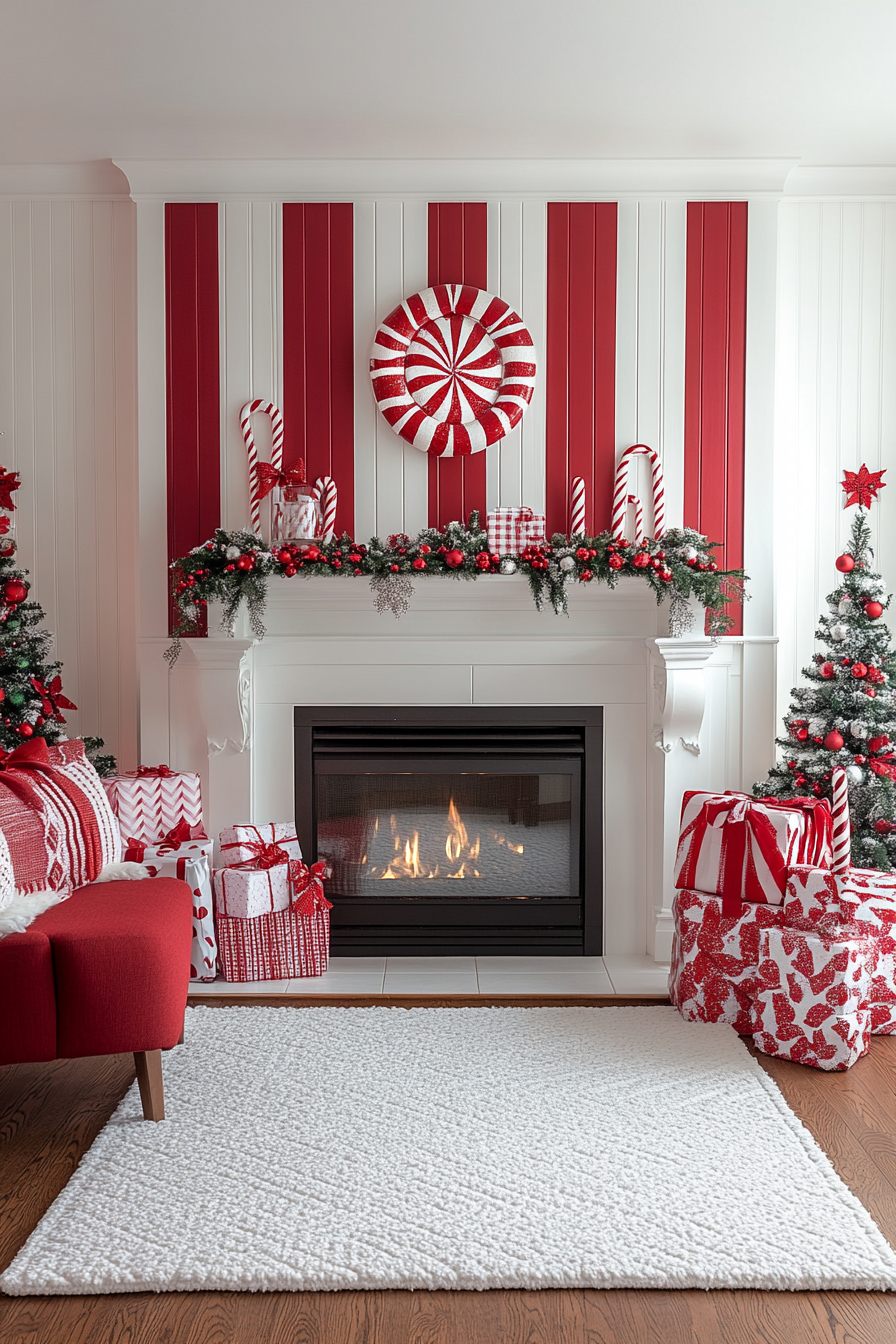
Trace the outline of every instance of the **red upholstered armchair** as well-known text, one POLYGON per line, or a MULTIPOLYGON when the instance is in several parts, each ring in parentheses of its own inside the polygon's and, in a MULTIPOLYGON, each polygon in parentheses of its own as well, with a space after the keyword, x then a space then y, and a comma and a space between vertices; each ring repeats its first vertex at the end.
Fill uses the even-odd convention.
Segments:
POLYGON ((0 938, 0 1065, 115 1053, 134 1053, 145 1119, 164 1119, 161 1053, 181 1041, 189 981, 192 932, 192 898, 189 886, 174 879, 156 878, 138 881, 113 881, 79 888, 70 898, 40 914, 25 931, 0 938))

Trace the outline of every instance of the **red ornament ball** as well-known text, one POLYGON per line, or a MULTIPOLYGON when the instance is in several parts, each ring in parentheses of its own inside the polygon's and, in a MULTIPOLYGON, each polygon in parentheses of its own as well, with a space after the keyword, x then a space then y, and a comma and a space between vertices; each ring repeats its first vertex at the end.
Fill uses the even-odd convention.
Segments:
POLYGON ((426 569, 427 565, 426 560, 421 557, 413 559, 412 566, 413 568, 418 571, 426 569))
POLYGON ((849 573, 855 568, 855 559, 850 555, 844 553, 837 557, 835 564, 836 569, 842 573, 849 573))
POLYGON ((16 579, 11 579, 5 584, 4 595, 7 603, 12 604, 17 604, 25 601, 28 594, 28 588, 26 584, 20 580, 16 579))
POLYGON ((880 819, 874 822, 874 828, 877 833, 883 835, 890 834, 896 831, 896 823, 884 819, 880 819))
POLYGON ((255 565, 254 557, 248 554, 245 554, 240 556, 236 563, 237 567, 242 570, 247 572, 253 569, 255 565))
POLYGON ((837 730, 833 730, 825 736, 824 741, 825 748, 831 751, 838 751, 844 746, 844 740, 841 734, 837 730))
POLYGON ((0 703, 2 703, 5 698, 6 694, 4 689, 0 688, 0 703))
POLYGON ((865 691, 866 695, 871 698, 875 698, 877 693, 873 686, 866 686, 865 691))
POLYGON ((304 552, 304 559, 311 561, 316 561, 320 559, 321 553, 317 547, 312 545, 306 548, 304 552))
POLYGON ((867 617, 872 620, 878 619, 882 614, 884 609, 881 603, 874 601, 869 601, 864 604, 864 610, 867 617))
POLYGON ((420 555, 426 555, 431 553, 431 548, 425 544, 421 544, 419 548, 420 555))
POLYGON ((292 564, 288 564, 285 568, 284 572, 286 576, 290 577, 294 576, 297 571, 296 566, 292 564))
POLYGON ((805 741, 808 737, 808 730, 804 725, 795 728, 792 730, 792 734, 798 741, 805 741))
POLYGON ((608 565, 613 570, 618 570, 622 568, 625 562, 623 558, 614 552, 608 559, 608 565))
POLYGON ((593 576, 591 570, 587 569, 581 572, 580 577, 581 582, 588 582, 592 581, 593 576))
POLYGON ((399 572, 399 565, 394 563, 390 565, 390 572, 397 573, 399 572))
POLYGON ((491 563, 489 554, 486 551, 476 554, 475 561, 477 568, 484 570, 489 569, 491 563))
POLYGON ((31 725, 27 723, 23 723, 18 726, 17 729, 18 734, 25 738, 30 738, 33 734, 33 729, 31 725))
POLYGON ((448 566, 452 568, 457 568, 463 565, 464 559, 464 553, 456 548, 445 552, 445 561, 448 566))
POLYGON ((868 668, 863 662, 855 662, 852 667, 852 675, 858 679, 864 678, 868 672, 868 668))
POLYGON ((821 676, 828 679, 834 677, 835 671, 833 664, 829 661, 823 663, 820 669, 821 676))
POLYGON ((637 568, 641 569, 646 567, 650 564, 651 558, 647 552, 641 551, 633 555, 631 563, 637 568))

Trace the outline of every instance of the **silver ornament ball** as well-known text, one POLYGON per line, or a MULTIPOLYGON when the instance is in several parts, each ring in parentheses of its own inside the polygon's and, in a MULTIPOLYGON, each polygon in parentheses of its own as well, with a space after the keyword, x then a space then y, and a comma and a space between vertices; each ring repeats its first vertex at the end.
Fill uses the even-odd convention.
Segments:
POLYGON ((830 626, 829 631, 830 638, 838 642, 846 639, 848 634, 847 627, 838 622, 830 626))
POLYGON ((499 569, 501 574, 511 575, 517 572, 518 565, 516 561, 508 557, 506 557, 500 561, 499 569))
POLYGON ((869 729, 860 721, 852 721, 849 725, 849 731, 852 736, 857 739, 867 739, 869 735, 869 729))
POLYGON ((852 764, 846 767, 846 772, 849 782, 856 785, 860 785, 864 783, 865 776, 861 768, 854 764, 852 764))
POLYGON ((571 556, 567 555, 562 557, 559 562, 559 566, 561 570, 568 573, 575 568, 575 559, 571 556))
POLYGON ((838 607, 838 611, 840 615, 847 615, 852 606, 852 599, 847 595, 840 600, 838 607))

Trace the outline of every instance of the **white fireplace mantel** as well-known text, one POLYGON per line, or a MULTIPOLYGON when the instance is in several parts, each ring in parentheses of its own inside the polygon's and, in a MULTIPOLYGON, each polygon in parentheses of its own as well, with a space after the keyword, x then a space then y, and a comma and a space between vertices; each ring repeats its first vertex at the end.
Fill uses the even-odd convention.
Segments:
POLYGON ((144 742, 168 740, 172 766, 201 772, 211 834, 238 820, 285 820, 293 815, 293 708, 299 704, 342 705, 602 705, 604 709, 604 951, 616 955, 649 954, 665 962, 671 950, 671 878, 682 793, 688 788, 746 788, 768 769, 767 744, 773 740, 774 639, 754 636, 712 641, 697 633, 670 639, 666 613, 640 579, 624 579, 615 590, 577 587, 570 592, 570 617, 536 611, 524 576, 486 576, 473 583, 436 578, 418 582, 410 611, 400 619, 375 612, 368 583, 323 579, 274 580, 270 586, 264 640, 254 640, 243 617, 232 638, 217 631, 212 610, 208 639, 184 641, 182 655, 167 680, 167 725, 158 723, 164 700, 158 681, 166 677, 159 641, 147 641, 140 660, 151 685, 145 704, 144 742))

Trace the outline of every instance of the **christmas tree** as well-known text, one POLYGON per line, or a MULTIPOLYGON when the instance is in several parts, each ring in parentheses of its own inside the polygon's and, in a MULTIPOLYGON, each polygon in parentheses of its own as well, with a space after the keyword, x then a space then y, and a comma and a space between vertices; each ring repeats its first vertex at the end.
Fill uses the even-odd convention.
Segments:
MULTIPOLYGON (((63 710, 78 708, 62 692, 61 663, 51 659, 53 634, 44 627, 45 613, 39 603, 29 599, 28 571, 16 566, 12 514, 15 509, 11 494, 20 487, 19 476, 0 467, 0 749, 7 753, 31 738, 42 737, 51 745, 65 739, 63 710)), ((114 757, 101 755, 102 738, 85 738, 85 748, 101 774, 112 773, 116 767, 114 757)))
POLYGON ((896 866, 896 694, 896 658, 888 628, 881 619, 890 604, 882 577, 873 570, 870 531, 864 511, 883 487, 882 472, 870 473, 863 464, 858 473, 845 472, 846 505, 859 504, 847 549, 834 561, 842 580, 827 598, 828 612, 820 617, 816 637, 825 648, 803 672, 807 684, 792 690, 791 709, 785 721, 787 736, 776 739, 785 757, 769 771, 768 779, 754 786, 756 796, 790 796, 831 797, 831 777, 834 766, 845 766, 849 782, 853 866, 887 871, 896 866))

